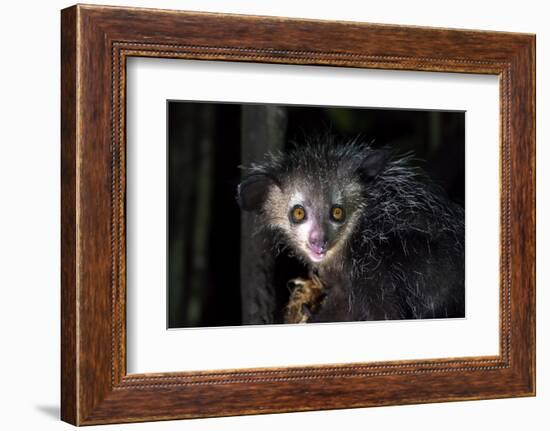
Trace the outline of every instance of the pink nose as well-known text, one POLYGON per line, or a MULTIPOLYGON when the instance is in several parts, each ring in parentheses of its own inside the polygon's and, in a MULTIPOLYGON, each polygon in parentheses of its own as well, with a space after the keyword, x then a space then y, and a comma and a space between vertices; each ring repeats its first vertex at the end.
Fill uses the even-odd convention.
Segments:
POLYGON ((321 231, 313 230, 309 235, 308 240, 309 246, 314 253, 321 254, 327 251, 327 242, 324 237, 321 231))

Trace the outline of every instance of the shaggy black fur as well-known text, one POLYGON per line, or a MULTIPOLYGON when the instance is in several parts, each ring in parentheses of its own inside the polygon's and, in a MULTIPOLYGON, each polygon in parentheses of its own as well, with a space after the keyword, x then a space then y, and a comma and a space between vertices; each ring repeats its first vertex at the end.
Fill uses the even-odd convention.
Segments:
POLYGON ((327 289, 324 301, 309 318, 309 322, 357 321, 370 320, 464 317, 465 307, 464 276, 464 209, 449 200, 443 190, 431 182, 421 170, 411 166, 411 155, 398 156, 387 150, 378 150, 356 141, 341 144, 328 135, 290 152, 268 156, 266 161, 248 168, 246 177, 239 187, 238 198, 241 208, 257 213, 260 227, 271 234, 275 250, 300 257, 307 265, 311 274, 319 278, 327 289), (342 187, 354 183, 360 185, 360 200, 352 204, 357 216, 347 233, 335 233, 335 242, 343 241, 337 256, 315 264, 300 253, 292 233, 279 219, 273 220, 270 214, 273 209, 266 206, 273 205, 266 198, 270 188, 277 187, 285 194, 298 183, 308 183, 315 199, 319 199, 336 185, 342 187))

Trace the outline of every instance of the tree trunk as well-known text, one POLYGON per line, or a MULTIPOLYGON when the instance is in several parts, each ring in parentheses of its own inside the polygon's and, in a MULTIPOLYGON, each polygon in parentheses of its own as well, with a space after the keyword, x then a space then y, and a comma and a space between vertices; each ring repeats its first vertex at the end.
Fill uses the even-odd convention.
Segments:
MULTIPOLYGON (((252 213, 242 212, 241 221, 241 290, 242 318, 243 324, 253 324, 274 323, 276 293, 273 284, 273 277, 275 266, 275 258, 265 238, 260 234, 255 234, 254 217, 252 213)), ((286 109, 277 106, 255 105, 246 105, 242 107, 241 127, 241 163, 246 166, 253 162, 261 161, 266 153, 284 149, 286 126, 286 109)))

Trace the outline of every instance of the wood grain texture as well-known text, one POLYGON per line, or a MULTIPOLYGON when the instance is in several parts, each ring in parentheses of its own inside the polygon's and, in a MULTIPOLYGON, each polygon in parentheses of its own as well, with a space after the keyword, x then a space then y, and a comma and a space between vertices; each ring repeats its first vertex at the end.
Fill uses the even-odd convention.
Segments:
POLYGON ((77 30, 76 23, 76 8, 68 9, 62 16, 61 27, 61 206, 61 253, 62 257, 61 276, 61 312, 62 316, 61 325, 61 415, 62 419, 71 423, 77 422, 78 399, 77 390, 77 380, 78 368, 76 347, 77 343, 77 309, 76 226, 76 108, 77 101, 76 88, 76 66, 77 62, 76 37, 77 30))
POLYGON ((228 15, 77 5, 62 12, 62 419, 76 425, 355 407, 533 395, 535 390, 535 110, 535 39, 533 35, 228 15), (501 303, 500 354, 496 357, 441 358, 432 360, 256 369, 126 375, 125 326, 126 265, 125 258, 125 138, 126 58, 136 56, 390 69, 494 74, 500 76, 501 134, 501 303))

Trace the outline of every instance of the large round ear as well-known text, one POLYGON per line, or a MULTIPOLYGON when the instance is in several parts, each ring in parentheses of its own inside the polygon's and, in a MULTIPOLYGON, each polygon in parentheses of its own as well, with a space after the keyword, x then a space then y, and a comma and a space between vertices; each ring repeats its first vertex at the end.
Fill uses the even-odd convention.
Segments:
POLYGON ((238 186, 237 191, 237 200, 241 208, 246 211, 259 212, 267 197, 268 191, 271 186, 277 185, 277 181, 272 177, 266 174, 252 174, 244 179, 238 186))
POLYGON ((387 149, 378 149, 367 152, 365 156, 361 162, 357 170, 362 179, 367 180, 373 179, 379 175, 384 168, 388 162, 390 158, 390 151, 387 149))

